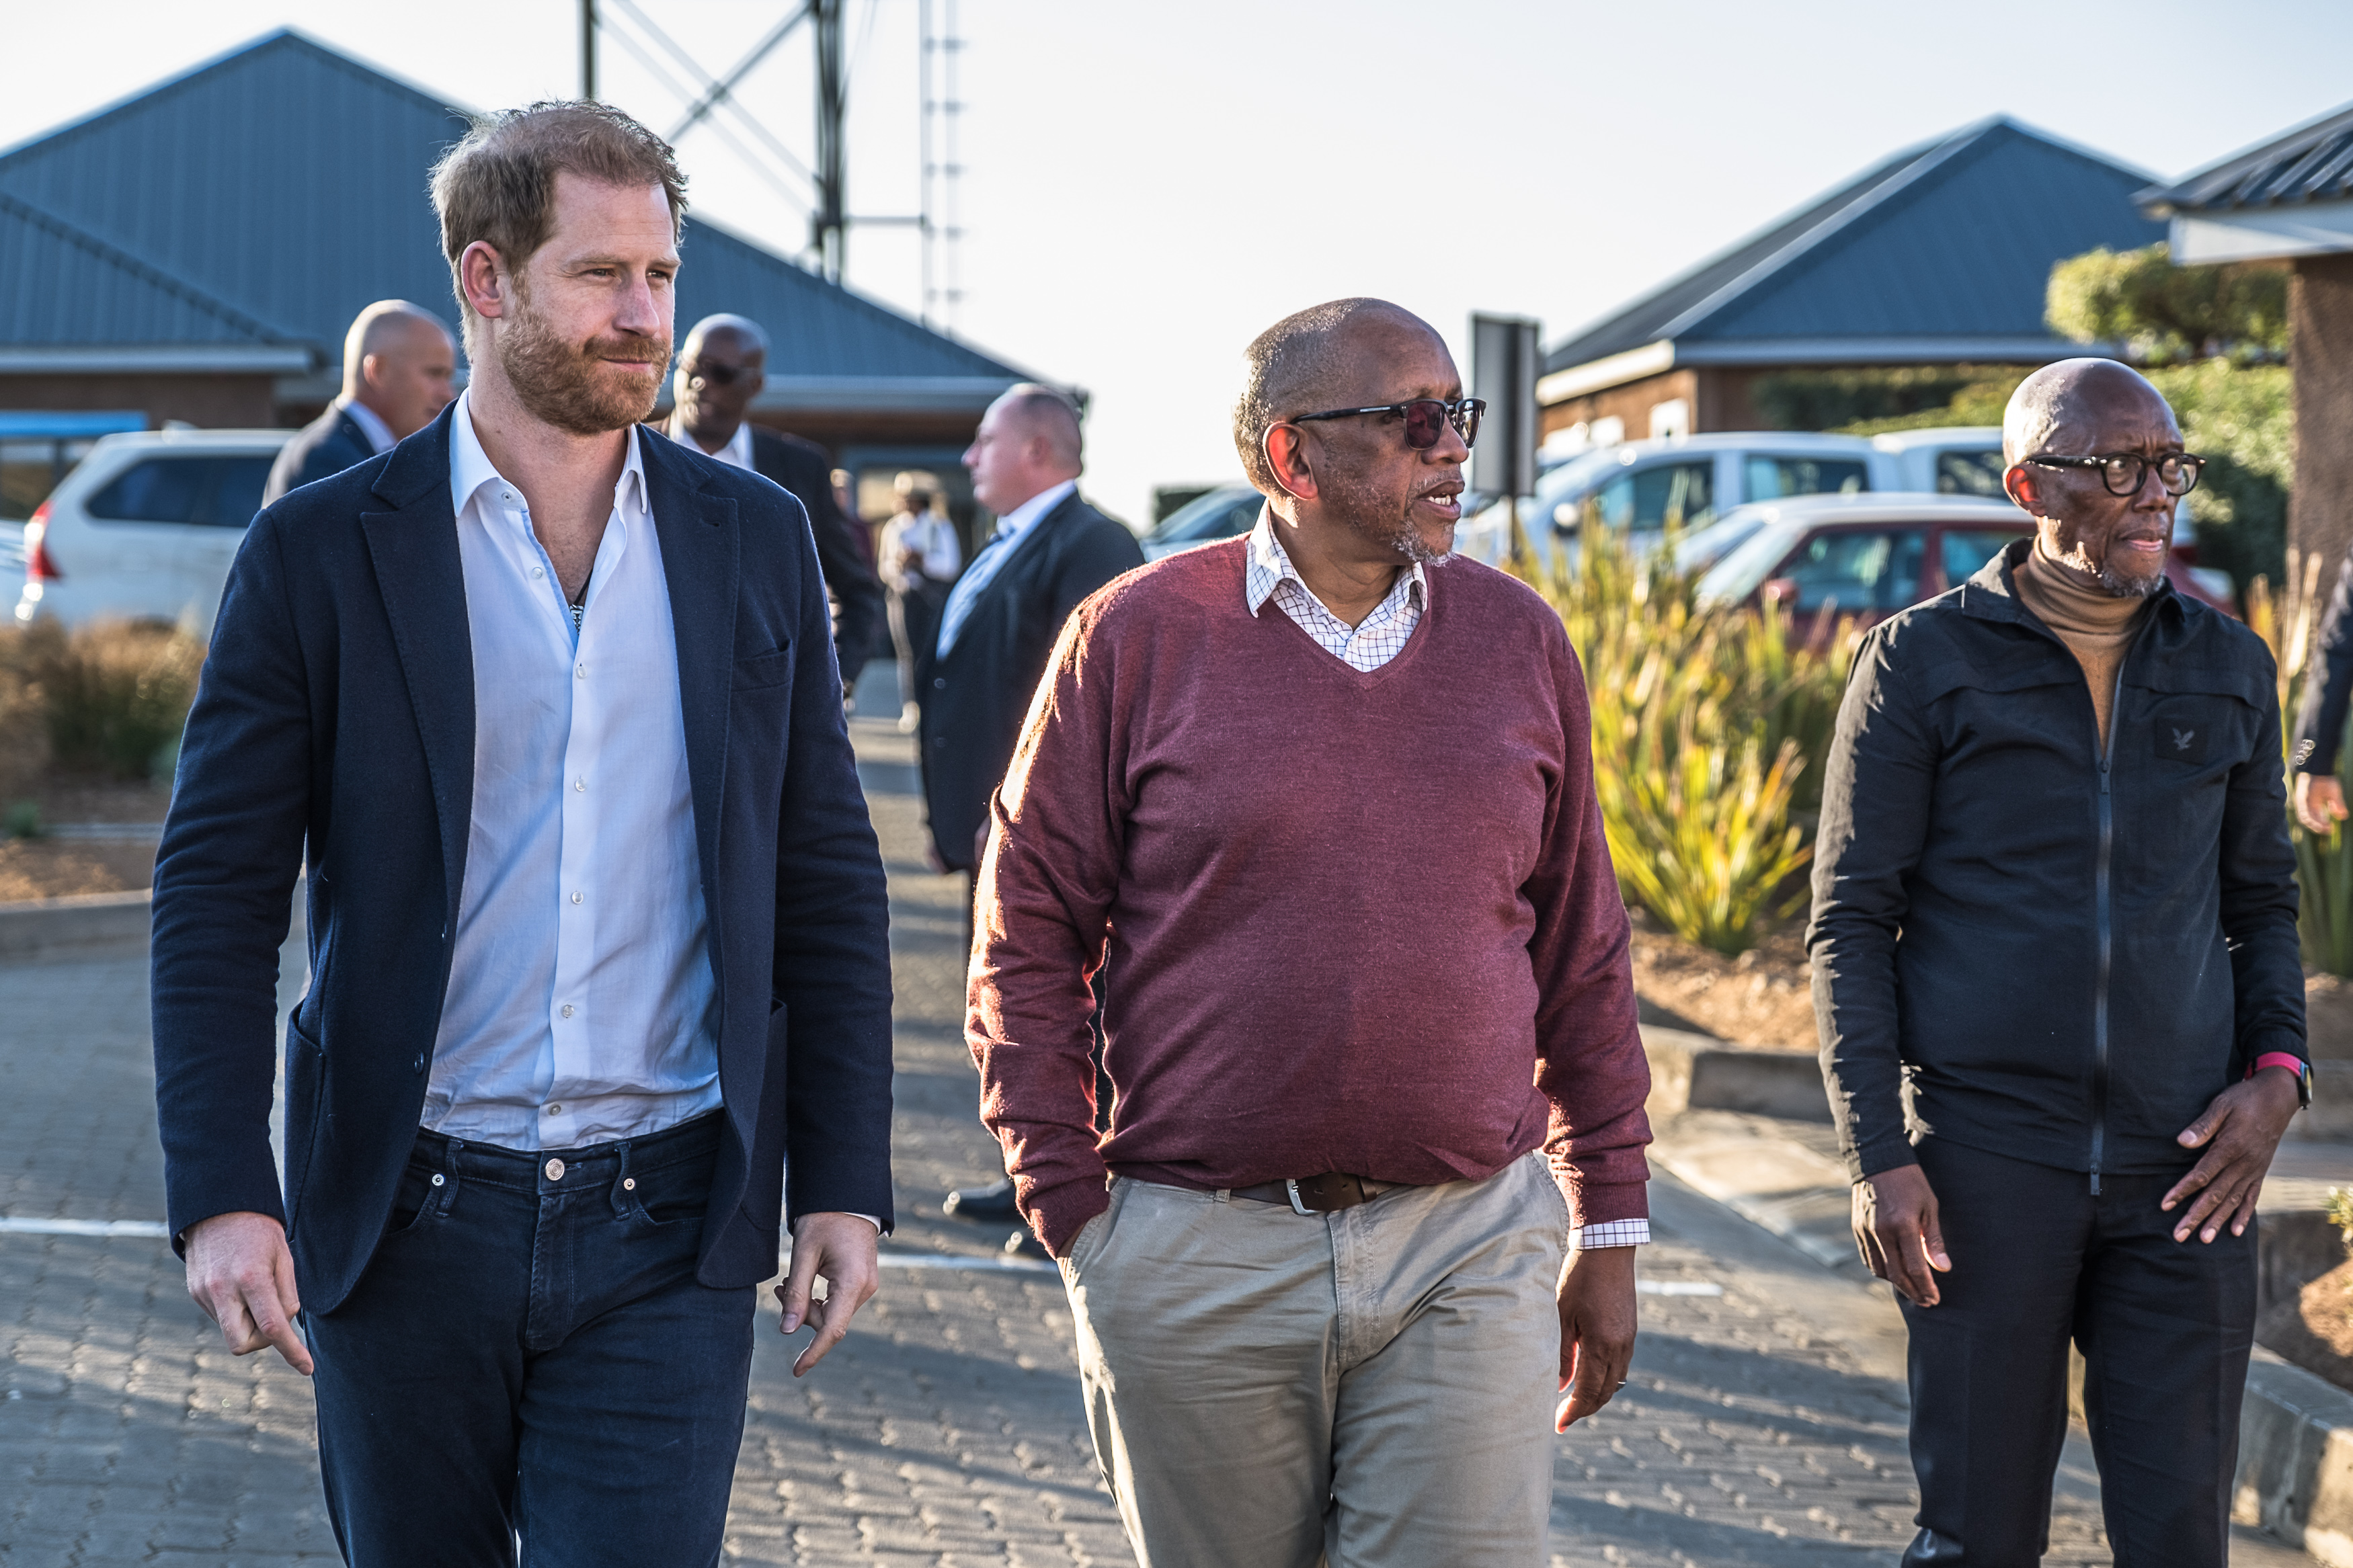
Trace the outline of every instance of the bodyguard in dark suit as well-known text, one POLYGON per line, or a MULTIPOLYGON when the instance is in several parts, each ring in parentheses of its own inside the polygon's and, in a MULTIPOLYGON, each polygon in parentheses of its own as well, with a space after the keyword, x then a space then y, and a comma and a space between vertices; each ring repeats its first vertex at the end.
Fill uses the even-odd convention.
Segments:
POLYGON ((404 300, 381 300, 365 308, 353 322, 346 336, 342 395, 281 449, 265 487, 263 504, 271 504, 292 489, 340 472, 385 450, 429 424, 452 399, 456 345, 443 323, 429 312, 404 300))
POLYGON ((810 518, 824 578, 835 602, 835 644, 846 689, 852 686, 883 635, 888 606, 860 523, 845 514, 836 500, 830 458, 822 447, 799 437, 771 431, 749 423, 746 411, 765 385, 765 333, 757 324, 741 316, 719 313, 696 323, 684 341, 674 379, 675 409, 663 428, 672 438, 730 465, 756 472, 798 498, 810 518))
POLYGON ((188 728, 156 875, 153 1026, 170 1225, 187 1258, 190 1289, 239 1354, 270 1345, 316 1381, 322 1470, 337 1541, 354 1565, 514 1563, 620 1564, 716 1563, 741 1432, 757 1282, 776 1272, 781 1225, 794 1236, 782 1327, 818 1331, 795 1368, 807 1372, 874 1289, 877 1232, 891 1222, 889 988, 883 876, 844 729, 824 594, 805 517, 784 491, 640 429, 668 361, 681 186, 668 147, 616 110, 548 104, 481 121, 435 172, 435 197, 466 318, 475 377, 466 395, 418 437, 265 510, 241 546, 188 728), (298 864, 307 864, 312 987, 288 1024, 283 1190, 269 1144, 276 957, 298 864))
POLYGON ((1077 605, 1120 574, 1145 564, 1135 535, 1079 497, 1083 449, 1077 410, 1066 395, 1047 386, 1025 384, 1007 391, 988 410, 965 458, 977 500, 998 515, 998 525, 949 595, 932 656, 918 661, 915 679, 922 706, 921 754, 930 826, 938 857, 946 867, 969 873, 977 867, 977 838, 988 819, 988 800, 1007 772, 1022 722, 1062 625, 1077 605))

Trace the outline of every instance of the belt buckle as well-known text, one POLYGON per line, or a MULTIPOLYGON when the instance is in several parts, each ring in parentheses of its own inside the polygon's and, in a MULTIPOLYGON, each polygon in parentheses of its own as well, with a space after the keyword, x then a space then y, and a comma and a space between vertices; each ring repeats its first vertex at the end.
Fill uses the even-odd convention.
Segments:
POLYGON ((1318 1211, 1312 1210, 1305 1206, 1301 1197, 1298 1180, 1294 1179, 1285 1179, 1283 1184, 1293 1211, 1302 1216, 1314 1217, 1318 1211))

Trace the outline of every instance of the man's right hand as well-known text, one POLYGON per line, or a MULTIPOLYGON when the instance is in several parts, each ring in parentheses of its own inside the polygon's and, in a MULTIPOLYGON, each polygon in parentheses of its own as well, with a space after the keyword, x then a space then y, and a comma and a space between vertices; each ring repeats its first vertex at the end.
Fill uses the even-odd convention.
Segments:
POLYGON ((313 1373, 313 1360, 293 1325, 300 1308, 290 1256, 280 1222, 262 1214, 242 1211, 215 1215, 189 1227, 185 1236, 187 1288, 192 1298, 219 1326, 230 1351, 241 1356, 274 1344, 287 1363, 306 1376, 313 1373))
POLYGON ((1859 1251, 1873 1274, 1890 1282, 1895 1290, 1919 1307, 1934 1307, 1941 1297, 1933 1274, 1950 1271, 1952 1266, 1942 1239, 1936 1199, 1922 1170, 1915 1164, 1883 1170, 1853 1184, 1852 1226, 1859 1251))
POLYGON ((2295 776, 2294 807, 2296 817, 2307 830, 2316 835, 2327 835, 2348 816, 2348 808, 2341 783, 2336 776, 2299 772, 2295 776))

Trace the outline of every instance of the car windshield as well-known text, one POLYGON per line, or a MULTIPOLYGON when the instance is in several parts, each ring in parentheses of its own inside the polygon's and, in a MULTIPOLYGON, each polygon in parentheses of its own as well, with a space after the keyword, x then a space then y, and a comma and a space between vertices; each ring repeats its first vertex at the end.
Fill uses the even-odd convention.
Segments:
POLYGON ((1705 572, 1757 533, 1767 521, 1762 512, 1745 509, 1683 535, 1675 544, 1674 563, 1679 573, 1705 572))
POLYGON ((1818 493, 1854 494, 1870 489, 1864 461, 1802 456, 1753 455, 1745 459, 1746 499, 1752 501, 1818 493))
POLYGON ((1736 603, 1754 594, 1803 531, 1802 525, 1778 522, 1761 527, 1712 566, 1696 584, 1695 593, 1702 601, 1736 603))
POLYGON ((1203 542, 1246 532, 1253 526, 1262 499, 1256 490, 1221 486, 1177 509, 1153 529, 1146 537, 1155 544, 1203 542))

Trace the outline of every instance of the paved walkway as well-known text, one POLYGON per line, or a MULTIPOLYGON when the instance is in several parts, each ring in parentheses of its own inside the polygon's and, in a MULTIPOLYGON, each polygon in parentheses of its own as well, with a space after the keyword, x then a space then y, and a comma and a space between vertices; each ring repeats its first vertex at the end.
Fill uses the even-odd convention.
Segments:
MULTIPOLYGON (((10 1233, 8 1220, 148 1221, 161 1215, 145 1028, 143 954, 0 968, 0 1340, 6 1384, 0 1407, 0 1564, 46 1568, 162 1563, 197 1568, 259 1568, 336 1561, 319 1500, 308 1384, 272 1359, 229 1357, 185 1295, 171 1248, 153 1237, 10 1233)), ((1064 1300, 1052 1274, 992 1268, 1001 1237, 937 1217, 940 1192, 989 1173, 997 1156, 973 1119, 974 1081, 960 1037, 961 884, 923 869, 909 744, 883 724, 860 722, 858 741, 892 879, 897 1009, 899 1229, 881 1295, 817 1375, 795 1383, 785 1342, 764 1321, 727 1546, 729 1561, 762 1564, 1085 1564, 1131 1562, 1083 1434, 1064 1300)), ((1899 1325, 1884 1300, 1665 1176, 1654 1192, 1657 1243, 1644 1254, 1644 1331, 1632 1384, 1603 1415, 1561 1441, 1554 1521, 1556 1564, 1795 1568, 1894 1561, 1915 1501, 1904 1452, 1899 1325)), ((2105 1564, 2089 1468, 2071 1451, 2049 1563, 2105 1564)), ((2237 1562, 2306 1562, 2248 1542, 2237 1562)))

